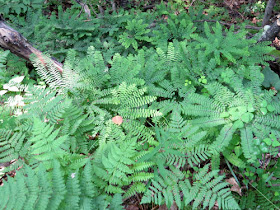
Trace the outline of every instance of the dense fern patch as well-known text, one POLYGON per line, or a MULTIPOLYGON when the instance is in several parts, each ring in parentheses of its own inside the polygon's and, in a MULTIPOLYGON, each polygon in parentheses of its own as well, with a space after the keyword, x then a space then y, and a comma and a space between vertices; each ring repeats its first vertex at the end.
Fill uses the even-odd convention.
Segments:
MULTIPOLYGON (((179 5, 161 4, 151 12, 138 12, 134 18, 134 10, 105 13, 103 17, 84 22, 83 16, 76 18, 75 7, 64 11, 60 6, 55 14, 50 14, 48 18, 35 7, 29 9, 37 12, 31 21, 28 11, 25 18, 35 26, 34 34, 27 34, 28 25, 23 25, 22 32, 36 43, 44 31, 49 31, 43 39, 42 49, 48 48, 49 52, 64 59, 64 71, 60 74, 50 62, 44 66, 37 60, 32 61, 40 78, 36 85, 18 76, 0 86, 3 103, 0 108, 0 163, 14 162, 1 171, 2 185, 0 189, 0 209, 123 209, 128 198, 137 195, 145 205, 177 205, 179 209, 210 209, 214 206, 224 209, 280 209, 280 173, 278 155, 280 146, 279 95, 276 90, 270 88, 269 67, 266 61, 272 58, 267 55, 272 49, 265 43, 259 43, 254 39, 246 39, 246 30, 241 28, 237 34, 232 27, 226 30, 219 23, 209 24, 194 19, 207 17, 197 11, 197 16, 185 13, 179 5), (235 189, 227 181, 230 177, 235 181, 235 189), (6 176, 14 169, 15 177, 6 176), (156 27, 149 27, 155 19, 156 27)), ((15 67, 6 62, 10 58, 7 52, 0 50, 0 77, 6 80, 10 75, 9 71, 15 67)), ((19 25, 24 23, 14 15, 25 8, 23 2, 13 11, 6 5, 5 14, 12 13, 10 20, 19 25)))

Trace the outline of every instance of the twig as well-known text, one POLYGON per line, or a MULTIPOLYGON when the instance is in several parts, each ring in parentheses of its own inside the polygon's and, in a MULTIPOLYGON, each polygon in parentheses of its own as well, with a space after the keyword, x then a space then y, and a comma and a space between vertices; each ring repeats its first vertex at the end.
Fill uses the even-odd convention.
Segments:
POLYGON ((79 14, 78 13, 77 18, 80 17, 81 14, 83 10, 83 8, 81 8, 79 14))
POLYGON ((188 6, 191 7, 193 5, 196 0, 192 0, 191 4, 188 6))
MULTIPOLYGON (((88 16, 89 20, 91 16, 91 13, 89 7, 84 3, 79 0, 75 0, 77 3, 81 5, 85 12, 88 16)), ((80 16, 81 12, 80 13, 78 16, 80 16)))
POLYGON ((111 0, 112 9, 115 13, 116 11, 116 4, 114 0, 111 0))
POLYGON ((99 17, 92 5, 93 4, 89 4, 92 10, 98 19, 98 17, 99 17))
POLYGON ((143 7, 143 11, 145 11, 149 9, 153 9, 155 5, 148 5, 143 7))
POLYGON ((103 17, 104 15, 104 8, 103 10, 102 6, 100 6, 99 4, 97 5, 101 16, 103 17))
POLYGON ((275 0, 269 0, 266 7, 264 16, 262 24, 262 27, 268 24, 270 17, 271 17, 273 8, 275 4, 275 0))

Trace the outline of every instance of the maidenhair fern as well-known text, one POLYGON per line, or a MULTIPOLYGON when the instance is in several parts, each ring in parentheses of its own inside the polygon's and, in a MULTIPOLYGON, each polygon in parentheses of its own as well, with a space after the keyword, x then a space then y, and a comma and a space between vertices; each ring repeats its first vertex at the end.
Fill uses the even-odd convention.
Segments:
POLYGON ((149 24, 143 24, 143 20, 139 20, 133 19, 132 21, 128 21, 127 23, 126 30, 120 37, 120 41, 125 48, 129 48, 131 46, 136 50, 138 49, 138 45, 137 41, 145 41, 149 42, 150 38, 146 35, 150 32, 150 29, 146 29, 148 25, 149 24))
POLYGON ((157 45, 158 46, 160 46, 167 43, 168 40, 172 40, 175 39, 181 41, 185 39, 189 39, 191 35, 196 29, 196 28, 190 18, 192 18, 185 13, 181 13, 177 15, 173 14, 169 14, 167 21, 167 23, 161 23, 160 25, 160 29, 162 30, 156 30, 152 32, 156 35, 153 39, 153 43, 157 45))
MULTIPOLYGON (((240 38, 245 40, 245 34, 243 33, 238 33, 238 37, 237 39, 236 34, 233 33, 233 28, 230 29, 225 37, 224 37, 222 33, 222 29, 221 25, 217 22, 215 27, 211 29, 215 32, 211 34, 211 30, 208 25, 207 22, 204 22, 204 31, 206 35, 206 38, 204 38, 196 36, 194 37, 199 43, 196 47, 200 49, 205 49, 205 56, 207 56, 212 55, 215 59, 216 62, 219 66, 221 63, 221 56, 225 56, 224 62, 231 62, 235 63, 237 58, 240 58, 244 56, 248 56, 249 55, 248 48, 248 42, 240 42, 240 38)), ((255 41, 250 41, 253 42, 255 41)))

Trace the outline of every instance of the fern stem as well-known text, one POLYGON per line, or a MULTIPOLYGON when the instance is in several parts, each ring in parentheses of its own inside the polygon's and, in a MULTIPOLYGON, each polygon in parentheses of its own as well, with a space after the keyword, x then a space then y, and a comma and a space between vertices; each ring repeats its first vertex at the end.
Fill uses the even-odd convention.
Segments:
POLYGON ((225 160, 227 165, 229 168, 232 174, 239 186, 240 187, 241 186, 234 172, 233 172, 232 168, 227 160, 225 160))

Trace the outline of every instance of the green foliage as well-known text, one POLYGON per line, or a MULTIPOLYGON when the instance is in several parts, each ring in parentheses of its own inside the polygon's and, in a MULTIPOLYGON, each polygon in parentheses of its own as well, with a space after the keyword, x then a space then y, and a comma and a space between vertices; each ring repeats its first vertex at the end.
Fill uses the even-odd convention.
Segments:
POLYGON ((63 72, 59 72, 46 55, 44 66, 37 58, 32 58, 36 72, 27 68, 5 52, 0 52, 1 101, 0 108, 0 163, 15 162, 0 172, 2 180, 0 209, 122 209, 128 198, 137 195, 145 206, 166 204, 169 208, 174 203, 181 209, 210 209, 217 205, 221 209, 279 209, 279 184, 280 174, 278 157, 280 133, 279 114, 279 95, 270 86, 277 88, 279 78, 272 73, 267 63, 271 49, 266 43, 258 43, 253 39, 246 39, 246 31, 241 28, 237 34, 234 28, 224 29, 218 22, 214 24, 202 22, 210 16, 203 15, 203 8, 189 8, 189 15, 182 6, 171 2, 158 5, 156 10, 141 12, 137 9, 112 11, 108 10, 89 19, 75 2, 68 10, 61 4, 49 11, 55 1, 49 1, 49 8, 28 6, 30 1, 20 1, 17 7, 9 7, 7 2, 1 2, 10 21, 30 40, 44 50, 64 61, 63 72), (231 192, 225 177, 234 177, 243 196, 231 192), (14 177, 7 176, 11 170, 17 170, 14 177), (9 78, 18 72, 22 72, 21 77, 9 78), (30 72, 35 79, 24 77, 30 72), (22 9, 21 4, 27 5, 28 9, 22 9), (34 85, 35 81, 41 85, 34 85))
POLYGON ((119 138, 123 137, 124 139, 118 139, 120 145, 115 142, 109 142, 99 149, 96 154, 97 158, 94 162, 96 164, 95 169, 95 173, 101 181, 97 184, 99 188, 104 189, 108 193, 124 193, 121 187, 131 185, 127 190, 124 196, 129 197, 133 195, 137 192, 144 192, 146 189, 144 182, 152 178, 153 174, 146 172, 140 172, 152 166, 152 163, 147 162, 143 162, 137 161, 136 138, 127 139, 123 136, 119 136, 119 138))
POLYGON ((120 41, 122 44, 126 49, 130 47, 132 44, 132 47, 136 50, 138 49, 138 45, 137 41, 144 41, 149 42, 150 40, 150 39, 147 35, 150 31, 151 30, 145 28, 148 27, 148 24, 143 24, 143 20, 139 20, 133 19, 132 21, 128 21, 127 26, 125 27, 127 32, 124 32, 120 37, 120 41))
POLYGON ((9 51, 6 51, 2 52, 1 50, 0 58, 0 62, 1 66, 0 64, 1 70, 3 70, 1 69, 5 67, 4 63, 6 62, 6 59, 8 55, 9 51))
POLYGON ((4 63, 5 65, 7 58, 7 57, 9 53, 9 51, 0 51, 0 71, 1 69, 0 73, 0 77, 1 81, 3 81, 4 84, 4 81, 7 82, 7 81, 5 81, 6 79, 7 75, 8 77, 4 63))
POLYGON ((167 23, 164 22, 160 24, 160 30, 155 30, 152 32, 156 35, 153 38, 153 42, 159 46, 163 44, 166 44, 166 41, 175 39, 181 41, 185 39, 189 39, 191 34, 196 30, 190 16, 189 16, 185 13, 181 13, 178 15, 172 14, 168 14, 167 19, 167 23))
POLYGON ((21 132, 15 133, 14 134, 11 130, 9 131, 0 130, 0 138, 1 142, 0 143, 1 146, 0 151, 1 155, 0 156, 0 162, 3 163, 8 162, 14 159, 17 159, 27 153, 27 149, 24 144, 25 135, 21 132))
POLYGON ((209 163, 201 169, 196 173, 194 173, 192 179, 192 183, 185 177, 183 173, 174 168, 172 172, 168 172, 165 176, 159 176, 152 180, 152 184, 149 189, 144 195, 142 202, 143 203, 151 202, 152 201, 156 204, 160 204, 165 203, 169 208, 176 201, 177 206, 181 209, 189 205, 189 203, 193 201, 192 208, 195 209, 202 205, 204 209, 209 206, 210 210, 214 205, 216 200, 218 201, 218 205, 223 209, 240 209, 237 203, 231 195, 230 196, 229 188, 224 188, 229 184, 221 181, 224 177, 218 175, 218 170, 207 173, 209 169, 209 163), (183 194, 183 199, 181 199, 181 194, 183 194))
POLYGON ((13 14, 18 15, 26 13, 29 10, 39 9, 42 7, 43 1, 44 0, 7 0, 9 1, 4 0, 0 0, 1 13, 2 13, 5 15, 9 14, 13 14))
POLYGON ((99 209, 108 207, 109 202, 113 202, 109 209, 122 209, 121 202, 121 197, 118 193, 114 197, 106 196, 97 196, 96 188, 93 182, 92 171, 92 166, 89 161, 83 170, 74 171, 64 176, 58 161, 53 160, 52 169, 48 173, 42 164, 41 164, 35 169, 29 166, 25 166, 17 173, 16 178, 9 178, 7 182, 4 183, 4 186, 1 190, 1 197, 5 199, 0 204, 1 209, 5 207, 9 209, 21 209, 23 208, 30 209, 99 209))

